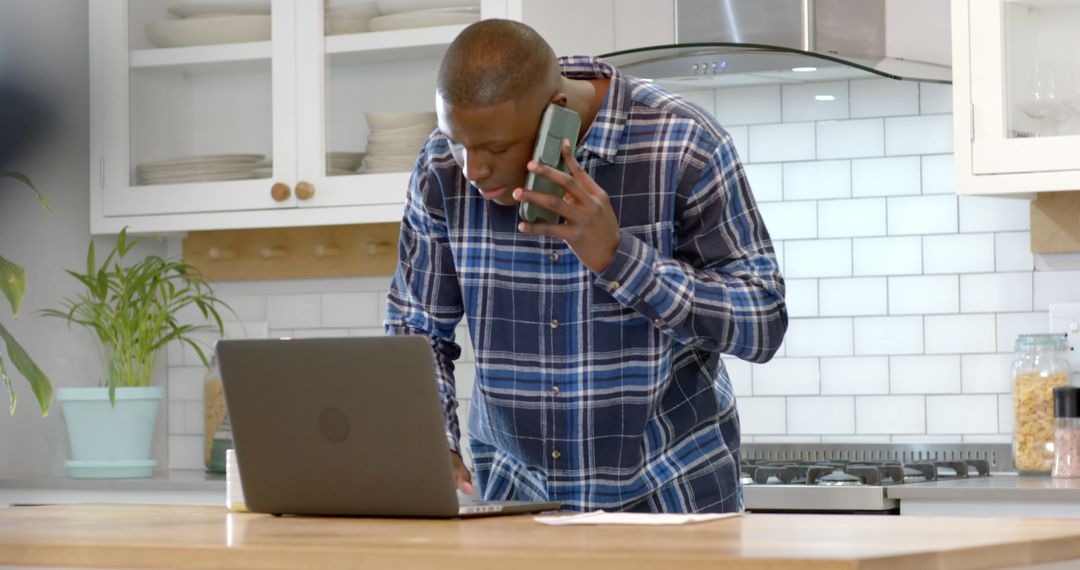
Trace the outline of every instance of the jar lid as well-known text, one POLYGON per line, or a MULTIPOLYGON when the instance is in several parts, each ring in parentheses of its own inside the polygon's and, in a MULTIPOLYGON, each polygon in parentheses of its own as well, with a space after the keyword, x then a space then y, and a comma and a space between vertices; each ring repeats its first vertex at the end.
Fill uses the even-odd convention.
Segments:
POLYGON ((1069 386, 1061 386, 1053 388, 1054 408, 1054 416, 1060 418, 1073 418, 1080 417, 1080 388, 1069 386))
POLYGON ((1018 336, 1015 342, 1015 349, 1030 348, 1049 348, 1057 350, 1064 350, 1068 348, 1067 336, 1065 334, 1056 333, 1052 334, 1022 334, 1018 336))

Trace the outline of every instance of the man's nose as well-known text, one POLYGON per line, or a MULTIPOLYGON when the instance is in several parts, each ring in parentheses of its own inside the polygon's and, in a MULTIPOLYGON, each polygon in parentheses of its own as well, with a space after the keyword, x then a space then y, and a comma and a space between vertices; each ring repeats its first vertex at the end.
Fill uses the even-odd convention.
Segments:
POLYGON ((481 157, 482 153, 465 150, 463 153, 463 157, 465 164, 465 174, 468 180, 478 184, 482 182, 491 175, 491 170, 489 162, 485 159, 481 157))

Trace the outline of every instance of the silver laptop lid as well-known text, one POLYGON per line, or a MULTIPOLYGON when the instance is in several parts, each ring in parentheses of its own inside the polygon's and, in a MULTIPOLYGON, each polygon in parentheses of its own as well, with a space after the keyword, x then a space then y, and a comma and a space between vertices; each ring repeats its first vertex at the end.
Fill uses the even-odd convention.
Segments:
POLYGON ((222 340, 216 347, 246 503, 253 512, 283 514, 447 517, 458 516, 458 505, 428 339, 417 336, 390 337, 250 340, 222 340))

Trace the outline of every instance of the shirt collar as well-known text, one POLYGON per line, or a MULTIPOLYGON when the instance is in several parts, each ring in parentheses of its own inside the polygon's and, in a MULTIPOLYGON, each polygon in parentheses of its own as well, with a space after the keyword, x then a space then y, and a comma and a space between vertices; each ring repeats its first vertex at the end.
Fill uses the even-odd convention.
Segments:
POLYGON ((593 154, 608 163, 613 162, 618 150, 629 112, 628 82, 626 77, 613 66, 594 57, 584 56, 569 56, 558 59, 562 74, 570 79, 586 79, 611 78, 608 91, 598 112, 586 133, 581 145, 584 150, 593 154))

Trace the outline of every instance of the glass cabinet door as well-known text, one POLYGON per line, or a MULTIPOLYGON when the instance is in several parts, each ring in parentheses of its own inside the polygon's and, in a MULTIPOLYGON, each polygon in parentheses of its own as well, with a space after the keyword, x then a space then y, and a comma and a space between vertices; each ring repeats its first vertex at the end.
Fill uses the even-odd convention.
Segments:
POLYGON ((104 33, 91 34, 102 42, 103 99, 96 102, 95 118, 102 121, 99 162, 103 216, 119 216, 270 209, 295 206, 295 0, 101 0, 92 9, 104 33))
POLYGON ((400 221, 407 185, 420 149, 435 128, 435 81, 441 59, 450 42, 470 23, 480 19, 480 0, 322 0, 298 3, 299 55, 298 63, 299 108, 298 185, 306 187, 298 206, 362 206, 355 211, 362 221, 400 221))
POLYGON ((972 153, 974 174, 1014 173, 1040 171, 1077 170, 1080 165, 1080 63, 1080 0, 969 0, 971 45, 972 153))

